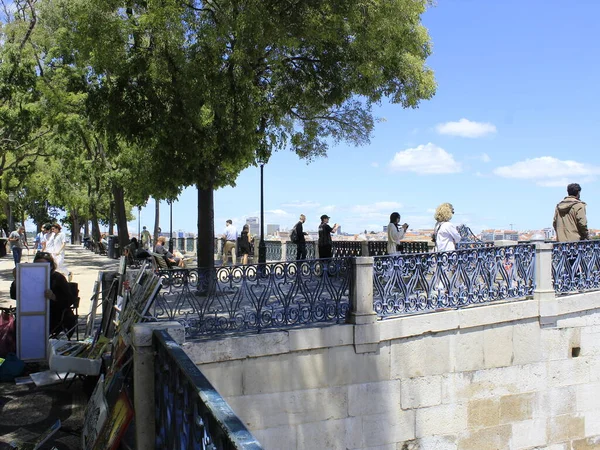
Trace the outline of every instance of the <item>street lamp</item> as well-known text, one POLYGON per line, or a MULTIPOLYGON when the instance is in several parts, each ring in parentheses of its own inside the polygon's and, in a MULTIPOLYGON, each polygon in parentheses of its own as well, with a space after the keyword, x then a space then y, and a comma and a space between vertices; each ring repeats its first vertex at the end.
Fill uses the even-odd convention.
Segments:
POLYGON ((140 226, 141 218, 141 206, 138 206, 138 243, 141 242, 141 230, 140 226))
POLYGON ((14 221, 12 208, 12 204, 15 200, 15 196, 14 192, 9 192, 8 196, 9 204, 9 230, 10 232, 14 231, 14 221))
POLYGON ((170 234, 169 245, 169 252, 172 253, 173 251, 173 231, 172 233, 173 228, 173 224, 172 220, 173 218, 172 205, 172 200, 168 200, 168 203, 170 207, 170 231, 169 236, 170 234))
POLYGON ((260 168, 260 233, 259 252, 258 261, 260 265, 266 263, 266 245, 264 239, 264 178, 263 176, 265 160, 259 160, 260 168))

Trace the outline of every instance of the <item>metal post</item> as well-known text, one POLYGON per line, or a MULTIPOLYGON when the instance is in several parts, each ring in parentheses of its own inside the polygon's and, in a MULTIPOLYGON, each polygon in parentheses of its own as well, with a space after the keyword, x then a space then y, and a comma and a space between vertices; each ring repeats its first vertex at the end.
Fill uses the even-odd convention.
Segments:
POLYGON ((15 194, 11 191, 8 195, 8 199, 9 201, 8 205, 9 209, 9 233, 13 231, 14 231, 14 222, 12 204, 13 203, 15 198, 15 194))
POLYGON ((170 231, 169 236, 170 234, 169 245, 169 252, 173 253, 173 219, 172 204, 172 200, 169 200, 170 212, 170 231))
POLYGON ((261 163, 260 166, 260 232, 259 253, 258 262, 262 264, 266 263, 266 245, 264 239, 264 182, 263 175, 264 163, 261 163))
POLYGON ((138 243, 141 242, 141 230, 140 226, 141 220, 141 206, 138 206, 138 243))

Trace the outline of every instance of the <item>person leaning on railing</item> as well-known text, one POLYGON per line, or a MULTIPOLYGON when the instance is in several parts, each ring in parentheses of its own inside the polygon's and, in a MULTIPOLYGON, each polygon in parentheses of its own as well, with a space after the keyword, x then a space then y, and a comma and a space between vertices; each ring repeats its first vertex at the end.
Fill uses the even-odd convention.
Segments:
POLYGON ((457 229, 450 221, 454 213, 454 207, 449 203, 443 203, 437 207, 434 216, 436 223, 432 237, 432 239, 435 244, 435 251, 439 252, 452 251, 456 250, 456 244, 462 239, 457 229))
POLYGON ((553 227, 556 233, 558 242, 566 242, 589 239, 586 211, 586 203, 580 200, 581 186, 575 182, 567 186, 567 190, 568 196, 563 199, 556 207, 553 222, 553 227))

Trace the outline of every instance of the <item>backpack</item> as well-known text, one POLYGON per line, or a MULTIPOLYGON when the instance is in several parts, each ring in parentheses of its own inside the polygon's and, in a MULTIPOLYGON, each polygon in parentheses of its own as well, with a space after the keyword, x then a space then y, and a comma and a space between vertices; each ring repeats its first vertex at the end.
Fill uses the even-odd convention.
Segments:
POLYGON ((297 243, 298 241, 297 224, 292 228, 292 230, 290 233, 290 241, 293 243, 297 243))

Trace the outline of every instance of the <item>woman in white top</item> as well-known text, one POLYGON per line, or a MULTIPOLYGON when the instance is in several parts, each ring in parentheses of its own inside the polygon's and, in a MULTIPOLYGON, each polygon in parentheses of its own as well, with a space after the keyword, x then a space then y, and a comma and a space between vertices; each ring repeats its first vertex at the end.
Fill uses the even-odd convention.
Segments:
POLYGON ((435 251, 441 252, 452 251, 456 250, 456 244, 460 241, 461 237, 456 228, 453 224, 449 222, 454 213, 454 207, 449 203, 443 203, 437 207, 434 216, 436 223, 434 230, 435 251))
MULTIPOLYGON (((67 277, 69 277, 70 273, 67 268, 65 264, 65 248, 66 244, 65 235, 61 231, 62 227, 58 223, 54 223, 51 229, 53 234, 51 246, 51 250, 45 250, 52 254, 57 267, 56 271, 57 270, 67 277)), ((48 243, 45 248, 48 249, 48 243)))
POLYGON ((401 226, 398 225, 400 221, 401 215, 397 212, 393 212, 390 216, 390 222, 387 228, 388 235, 387 248, 387 253, 391 255, 400 253, 397 248, 401 241, 404 237, 407 229, 409 225, 405 223, 401 226))

